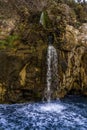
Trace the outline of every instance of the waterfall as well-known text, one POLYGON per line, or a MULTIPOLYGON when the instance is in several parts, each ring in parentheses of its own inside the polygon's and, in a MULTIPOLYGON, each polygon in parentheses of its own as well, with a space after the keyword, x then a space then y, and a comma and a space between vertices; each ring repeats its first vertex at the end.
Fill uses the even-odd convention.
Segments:
POLYGON ((41 14, 39 22, 43 27, 43 28, 47 28, 48 23, 49 19, 47 12, 48 11, 43 11, 41 14))
POLYGON ((45 23, 45 19, 44 15, 45 17, 44 12, 41 13, 40 22, 39 20, 40 24, 42 24, 44 27, 45 23))
POLYGON ((51 100, 52 92, 54 88, 57 88, 58 84, 58 57, 57 52, 53 45, 49 45, 48 47, 47 56, 47 80, 46 78, 47 82, 47 87, 45 92, 45 96, 48 102, 51 100))

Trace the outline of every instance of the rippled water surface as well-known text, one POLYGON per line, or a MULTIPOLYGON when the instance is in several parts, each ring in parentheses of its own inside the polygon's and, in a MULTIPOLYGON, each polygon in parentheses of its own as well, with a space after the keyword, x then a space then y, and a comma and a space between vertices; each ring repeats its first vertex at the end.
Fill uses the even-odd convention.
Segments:
POLYGON ((42 103, 42 102, 39 103, 25 104, 5 105, 0 105, 0 130, 87 130, 87 98, 76 96, 78 97, 73 96, 69 96, 62 100, 58 101, 53 101, 50 103, 45 103, 47 102, 42 103))

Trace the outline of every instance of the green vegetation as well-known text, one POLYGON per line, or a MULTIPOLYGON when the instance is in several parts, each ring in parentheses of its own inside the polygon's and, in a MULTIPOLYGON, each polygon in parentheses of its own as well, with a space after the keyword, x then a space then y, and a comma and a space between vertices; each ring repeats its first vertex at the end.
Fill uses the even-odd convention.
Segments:
POLYGON ((49 27, 50 23, 50 21, 48 15, 46 11, 44 11, 41 13, 40 22, 43 26, 45 28, 49 27))
POLYGON ((19 36, 17 35, 9 35, 6 39, 0 40, 0 48, 11 47, 15 46, 14 45, 13 43, 19 39, 19 36))

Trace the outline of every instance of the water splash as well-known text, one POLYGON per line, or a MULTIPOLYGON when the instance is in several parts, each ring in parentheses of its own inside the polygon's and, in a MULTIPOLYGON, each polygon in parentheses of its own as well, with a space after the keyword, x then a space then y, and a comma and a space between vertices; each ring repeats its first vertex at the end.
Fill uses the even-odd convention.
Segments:
POLYGON ((47 88, 45 92, 45 96, 48 102, 50 102, 52 94, 52 90, 55 88, 57 88, 58 84, 58 57, 57 52, 53 45, 49 45, 48 47, 47 56, 47 88))
POLYGON ((40 107, 41 111, 48 112, 54 112, 59 113, 66 108, 64 107, 66 106, 61 105, 60 103, 56 104, 57 103, 50 103, 52 102, 45 104, 40 107))
POLYGON ((65 98, 59 101, 53 101, 49 103, 45 102, 36 103, 32 103, 26 104, 27 103, 22 104, 4 105, 0 104, 0 130, 87 130, 87 98, 85 97, 77 96, 73 95, 75 96, 68 96, 65 98))

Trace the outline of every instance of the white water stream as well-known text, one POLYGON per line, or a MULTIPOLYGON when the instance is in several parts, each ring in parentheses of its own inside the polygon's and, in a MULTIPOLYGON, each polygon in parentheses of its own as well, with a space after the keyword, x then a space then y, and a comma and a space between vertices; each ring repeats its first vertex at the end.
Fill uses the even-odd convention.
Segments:
POLYGON ((57 87, 58 83, 58 57, 57 52, 53 45, 49 45, 48 47, 47 56, 47 85, 46 96, 45 96, 48 102, 51 100, 51 96, 52 92, 51 88, 56 87, 57 87))

